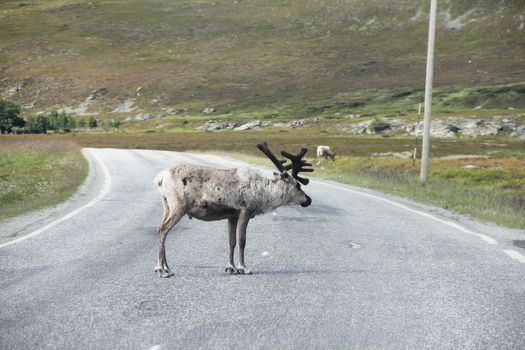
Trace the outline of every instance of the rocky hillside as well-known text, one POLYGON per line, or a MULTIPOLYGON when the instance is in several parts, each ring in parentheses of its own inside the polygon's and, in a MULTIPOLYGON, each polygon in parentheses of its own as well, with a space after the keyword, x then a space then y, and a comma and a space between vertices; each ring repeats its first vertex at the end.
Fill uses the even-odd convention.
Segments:
MULTIPOLYGON (((259 1, 233 0, 192 1, 188 0, 93 0, 89 2, 76 0, 5 0, 0 3, 0 94, 22 104, 27 114, 59 107, 76 114, 95 114, 123 119, 146 113, 169 113, 218 114, 259 112, 268 114, 312 115, 330 112, 350 112, 368 107, 372 110, 379 91, 388 97, 381 106, 396 104, 410 96, 417 100, 423 86, 426 49, 428 0, 387 0, 263 0, 259 1)), ((525 2, 521 0, 467 0, 463 1, 441 0, 439 4, 435 84, 443 90, 482 87, 525 81, 525 2)), ((504 102, 491 108, 523 108, 524 91, 502 97, 504 102)), ((466 96, 460 95, 445 108, 464 108, 466 96)), ((399 105, 393 112, 406 113, 414 106, 399 105)))

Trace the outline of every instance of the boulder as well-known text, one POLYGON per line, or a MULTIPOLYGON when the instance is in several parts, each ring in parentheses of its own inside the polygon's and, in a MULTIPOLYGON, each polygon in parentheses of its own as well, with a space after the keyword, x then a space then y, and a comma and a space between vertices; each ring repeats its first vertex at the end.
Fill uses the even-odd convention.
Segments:
POLYGON ((350 132, 354 134, 362 134, 367 133, 368 127, 370 123, 370 121, 365 121, 354 124, 353 123, 350 127, 350 132))
POLYGON ((295 120, 289 123, 290 127, 295 128, 299 128, 304 126, 305 124, 305 120, 303 119, 299 119, 301 120, 295 120))
POLYGON ((94 90, 93 90, 89 97, 88 96, 88 100, 92 100, 90 101, 96 100, 96 99, 101 97, 107 94, 107 92, 108 92, 106 88, 102 88, 94 90))
POLYGON ((93 90, 92 92, 77 108, 69 107, 64 107, 61 111, 68 113, 80 115, 89 115, 98 114, 96 113, 89 113, 87 112, 91 104, 97 99, 107 94, 107 89, 105 88, 99 88, 101 89, 93 90))
POLYGON ((503 118, 501 121, 502 128, 506 129, 508 131, 512 131, 516 130, 517 126, 513 121, 507 118, 503 118))
POLYGON ((413 154, 413 153, 409 151, 405 151, 403 152, 376 152, 370 153, 371 158, 372 157, 379 157, 394 158, 398 158, 405 159, 412 158, 413 154))
POLYGON ((228 127, 228 123, 225 122, 220 120, 208 120, 202 127, 203 130, 210 131, 226 129, 228 127))
POLYGON ((116 108, 111 112, 114 113, 126 113, 131 112, 134 110, 135 110, 134 104, 135 102, 133 98, 128 98, 116 108))
POLYGON ((510 135, 516 137, 517 137, 521 139, 525 139, 525 125, 521 125, 516 128, 516 130, 510 135))
MULTIPOLYGON (((455 137, 461 129, 457 125, 453 124, 446 120, 435 120, 431 122, 430 135, 436 137, 455 137)), ((420 128, 420 132, 422 133, 423 125, 421 122, 420 128)))
POLYGON ((234 130, 240 131, 251 130, 258 127, 262 126, 263 124, 260 120, 256 120, 256 121, 249 122, 241 125, 234 128, 234 130))
POLYGON ((459 127, 461 130, 462 135, 475 137, 480 136, 488 136, 497 135, 502 128, 501 124, 493 122, 488 123, 481 119, 468 120, 462 119, 459 123, 459 127))
POLYGON ((123 121, 123 123, 127 123, 131 122, 140 121, 159 118, 164 116, 163 115, 149 114, 150 113, 142 114, 142 113, 134 116, 130 116, 126 117, 123 121))
POLYGON ((207 131, 211 131, 227 129, 232 129, 238 126, 240 124, 232 122, 227 122, 220 120, 208 120, 205 124, 200 127, 200 128, 205 130, 207 131))

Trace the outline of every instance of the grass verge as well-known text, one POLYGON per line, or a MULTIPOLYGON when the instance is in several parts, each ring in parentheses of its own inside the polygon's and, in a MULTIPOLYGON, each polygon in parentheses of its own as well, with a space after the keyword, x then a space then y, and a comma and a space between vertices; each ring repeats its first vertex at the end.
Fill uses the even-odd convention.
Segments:
POLYGON ((423 187, 419 182, 419 161, 413 168, 410 161, 402 159, 377 159, 358 157, 344 157, 335 162, 326 162, 316 169, 318 176, 349 184, 365 187, 413 199, 425 203, 439 206, 449 210, 468 215, 486 221, 491 221, 504 226, 521 229, 525 229, 525 159, 471 159, 465 158, 453 159, 431 159, 429 166, 429 182, 423 187))
POLYGON ((88 173, 88 165, 81 153, 81 148, 77 143, 66 140, 51 139, 46 137, 20 136, 13 136, 1 135, 0 140, 0 220, 4 220, 24 213, 62 202, 74 193, 88 173))
MULTIPOLYGON (((316 177, 327 179, 343 183, 372 189, 412 199, 424 203, 437 206, 485 221, 490 221, 506 227, 525 229, 525 160, 512 158, 502 159, 478 158, 480 159, 462 158, 451 159, 447 157, 440 159, 431 159, 428 183, 423 187, 419 182, 419 161, 413 168, 411 159, 352 157, 344 156, 334 161, 323 161, 314 165, 316 177)), ((272 167, 271 163, 265 158, 238 153, 214 152, 219 155, 229 156, 250 163, 272 167)))
POLYGON ((293 151, 305 146, 310 149, 309 159, 314 161, 316 144, 329 144, 338 156, 336 162, 322 162, 316 166, 316 176, 410 198, 422 202, 442 207, 483 220, 490 221, 509 227, 525 229, 525 141, 503 137, 495 138, 432 139, 432 143, 429 182, 426 186, 419 185, 419 163, 412 167, 412 159, 384 158, 372 157, 372 153, 399 152, 412 151, 413 139, 390 137, 365 137, 305 130, 280 132, 259 130, 250 132, 191 132, 127 133, 14 136, 0 138, 0 150, 4 151, 8 145, 15 150, 12 155, 2 151, 0 163, 3 207, 7 169, 13 174, 17 166, 8 164, 8 160, 22 168, 15 174, 10 176, 23 184, 24 177, 16 174, 36 173, 30 170, 30 162, 38 163, 39 155, 33 155, 34 160, 22 161, 23 157, 35 152, 32 148, 38 148, 41 142, 75 153, 80 145, 84 147, 101 147, 209 152, 225 155, 261 165, 272 166, 260 153, 255 146, 258 142, 267 141, 274 150, 284 149, 293 151), (474 169, 465 169, 470 164, 474 169), (21 152, 17 157, 15 151, 21 152))

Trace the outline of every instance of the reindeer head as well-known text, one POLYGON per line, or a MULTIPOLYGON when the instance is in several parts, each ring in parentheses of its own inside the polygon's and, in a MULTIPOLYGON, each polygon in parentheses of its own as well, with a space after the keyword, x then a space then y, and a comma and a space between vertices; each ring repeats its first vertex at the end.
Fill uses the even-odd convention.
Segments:
POLYGON ((313 172, 313 169, 303 167, 312 165, 302 159, 308 150, 306 148, 302 148, 298 154, 293 155, 285 151, 280 152, 282 155, 290 160, 290 164, 285 165, 286 160, 278 160, 270 150, 267 143, 264 142, 257 145, 257 146, 273 163, 279 171, 279 173, 275 173, 274 183, 280 181, 280 183, 285 189, 290 196, 290 201, 305 207, 309 206, 312 202, 311 198, 302 191, 301 184, 306 186, 309 182, 309 179, 298 176, 299 172, 313 172), (292 175, 288 174, 288 170, 292 170, 292 175))

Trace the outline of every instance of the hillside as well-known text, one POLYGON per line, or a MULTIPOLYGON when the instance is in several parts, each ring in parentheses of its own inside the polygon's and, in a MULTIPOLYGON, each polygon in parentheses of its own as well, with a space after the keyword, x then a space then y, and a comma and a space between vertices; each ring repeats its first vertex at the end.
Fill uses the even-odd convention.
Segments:
MULTIPOLYGON (((74 112, 124 117, 131 112, 183 111, 198 114, 206 107, 216 108, 216 114, 237 113, 271 113, 305 115, 321 113, 327 110, 350 112, 364 108, 365 101, 381 100, 381 106, 394 104, 397 111, 413 109, 424 87, 428 1, 302 0, 220 0, 200 1, 178 0, 94 0, 89 2, 74 0, 5 0, 0 3, 0 90, 2 95, 24 105, 26 113, 65 107, 74 112), (410 105, 401 103, 411 93, 410 105)), ((439 25, 437 33, 435 86, 441 91, 454 90, 443 99, 456 98, 464 88, 470 91, 495 85, 525 82, 525 2, 521 0, 487 0, 443 1, 439 2, 439 25)), ((492 102, 486 108, 525 109, 525 92, 522 84, 508 96, 490 96, 492 102)), ((445 108, 467 110, 483 105, 476 94, 445 108)))

